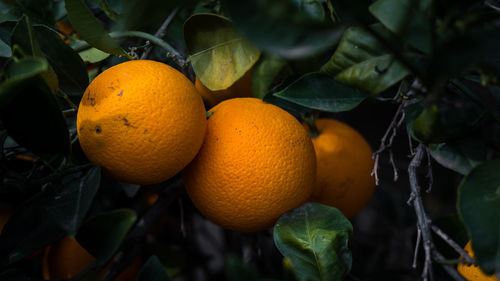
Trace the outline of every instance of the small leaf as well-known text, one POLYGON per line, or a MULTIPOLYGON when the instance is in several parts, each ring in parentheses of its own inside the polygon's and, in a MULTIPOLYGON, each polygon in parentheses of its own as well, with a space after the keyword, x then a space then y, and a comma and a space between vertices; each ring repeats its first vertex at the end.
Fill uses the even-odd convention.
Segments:
MULTIPOLYGON (((354 86, 374 94, 380 93, 400 81, 409 74, 408 70, 387 51, 372 34, 362 28, 356 27, 351 27, 346 30, 335 52, 327 63, 321 68, 321 72, 334 76, 337 80, 346 84, 354 86)), ((382 37, 390 37, 389 33, 384 27, 379 24, 371 25, 371 29, 382 37)))
POLYGON ((432 1, 428 0, 421 1, 405 0, 378 0, 369 7, 369 10, 372 14, 378 20, 388 29, 394 33, 400 35, 410 44, 416 48, 426 53, 429 53, 431 48, 431 21, 426 15, 431 6, 432 1))
POLYGON ((110 37, 106 31, 99 23, 87 6, 83 0, 65 0, 68 18, 71 24, 82 39, 86 41, 92 46, 102 51, 119 56, 122 55, 128 55, 126 51, 122 49, 114 39, 110 37))
POLYGON ((343 25, 334 25, 329 17, 318 17, 302 10, 292 1, 283 0, 267 1, 235 1, 227 0, 222 2, 223 6, 227 9, 230 17, 234 22, 237 29, 249 40, 267 52, 288 59, 298 58, 310 56, 328 49, 335 45, 338 41, 344 29, 343 25))
POLYGON ((274 230, 274 241, 279 251, 286 257, 290 259, 297 275, 298 280, 304 281, 307 280, 333 280, 340 281, 345 274, 350 270, 352 261, 351 253, 348 247, 348 239, 353 230, 351 224, 342 214, 338 209, 317 203, 306 203, 300 207, 287 213, 280 218, 275 225, 274 230))
POLYGON ((100 167, 93 167, 84 175, 80 173, 75 175, 66 177, 60 185, 60 192, 57 193, 52 200, 51 204, 47 207, 47 211, 50 217, 70 236, 74 236, 92 203, 100 184, 100 167))
POLYGON ((202 83, 208 88, 213 91, 226 89, 243 76, 257 61, 260 55, 260 51, 237 33, 229 20, 223 17, 213 14, 197 14, 192 16, 185 22, 184 29, 184 36, 189 52, 192 65, 195 73, 202 83))
POLYGON ((113 211, 105 212, 90 219, 81 226, 76 237, 79 243, 92 254, 96 258, 98 263, 102 263, 106 261, 114 254, 121 244, 127 233, 131 227, 135 222, 137 217, 134 211, 129 209, 118 209, 113 211))
POLYGON ((168 281, 170 280, 165 269, 159 260, 157 256, 153 255, 146 262, 142 267, 136 279, 136 281, 168 281))
POLYGON ((109 57, 109 54, 101 51, 95 48, 89 48, 89 49, 82 51, 78 53, 81 58, 84 62, 92 63, 96 63, 101 61, 109 57))
POLYGON ((0 57, 10 57, 12 55, 12 51, 9 45, 8 45, 3 41, 0 38, 0 57))
POLYGON ((331 112, 338 112, 347 111, 353 109, 369 96, 367 93, 336 81, 331 77, 325 74, 319 73, 310 73, 302 77, 283 90, 274 94, 275 96, 302 106, 314 109, 331 112))
POLYGON ((480 267, 488 275, 493 274, 499 268, 500 262, 500 254, 497 250, 500 243, 500 159, 495 159, 476 166, 461 182, 458 189, 458 194, 457 209, 469 232, 472 243, 472 247, 480 267))
POLYGON ((467 174, 475 167, 485 161, 486 157, 486 148, 484 142, 478 138, 473 137, 471 138, 461 139, 445 143, 435 144, 430 144, 429 147, 431 156, 440 164, 445 167, 453 170, 463 175, 467 174))
POLYGON ((287 76, 291 75, 291 71, 288 66, 286 61, 278 57, 274 56, 263 56, 255 66, 253 71, 252 78, 252 89, 254 97, 262 99, 272 88, 274 86, 282 79, 286 78, 287 76))

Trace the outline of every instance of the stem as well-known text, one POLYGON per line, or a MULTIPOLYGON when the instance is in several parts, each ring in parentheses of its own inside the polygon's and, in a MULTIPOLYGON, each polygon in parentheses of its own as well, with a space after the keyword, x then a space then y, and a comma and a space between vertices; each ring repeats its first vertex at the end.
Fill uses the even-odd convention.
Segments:
POLYGON ((313 139, 317 138, 320 134, 320 132, 317 127, 316 124, 316 120, 318 117, 319 113, 315 111, 311 114, 302 114, 302 117, 304 120, 308 125, 308 133, 312 139, 313 139))
MULTIPOLYGON (((158 29, 154 35, 154 36, 158 38, 162 38, 165 34, 168 27, 170 23, 173 19, 179 10, 179 9, 177 6, 169 15, 162 24, 159 29, 158 29)), ((141 56, 140 59, 146 59, 149 55, 153 47, 150 47, 146 49, 141 56)))

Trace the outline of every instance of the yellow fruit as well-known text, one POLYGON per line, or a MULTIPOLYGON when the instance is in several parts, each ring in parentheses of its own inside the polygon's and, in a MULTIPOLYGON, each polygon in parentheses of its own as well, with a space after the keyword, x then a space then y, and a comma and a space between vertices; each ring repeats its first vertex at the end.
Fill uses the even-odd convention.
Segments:
POLYGON ((98 75, 90 84, 82 97, 77 116, 77 129, 82 149, 91 162, 102 167, 110 176, 120 181, 137 184, 154 184, 170 178, 179 172, 194 158, 202 144, 206 128, 206 114, 202 100, 191 82, 177 70, 163 63, 146 60, 137 60, 123 63, 110 68, 98 75))
POLYGON ((215 106, 218 103, 224 100, 232 98, 243 97, 253 97, 252 89, 252 85, 251 80, 253 68, 252 68, 243 75, 243 76, 232 85, 228 88, 224 90, 214 91, 210 90, 202 84, 200 80, 196 76, 195 86, 208 108, 215 106))
POLYGON ((292 115, 278 107, 254 98, 237 98, 224 101, 210 110, 212 114, 209 119, 204 143, 198 155, 183 171, 183 179, 188 193, 194 204, 204 216, 222 227, 237 231, 247 232, 263 230, 269 227, 284 213, 299 206, 307 200, 311 193, 316 171, 316 164, 313 147, 310 139, 303 127, 292 115))
POLYGON ((1 234, 4 227, 7 222, 12 215, 13 213, 13 209, 7 208, 1 208, 0 211, 0 234, 1 234))
POLYGON ((66 236, 53 245, 46 247, 43 259, 42 271, 44 280, 60 279, 65 280, 72 278, 78 274, 93 263, 95 262, 95 258, 90 254, 79 244, 75 238, 66 236))
MULTIPOLYGON (((487 276, 478 266, 474 265, 472 265, 458 264, 457 269, 460 274, 469 281, 498 281, 500 280, 493 275, 487 276)), ((474 257, 474 254, 472 250, 471 244, 470 240, 464 248, 471 257, 474 257)))
POLYGON ((318 119, 315 124, 320 133, 318 137, 312 139, 316 153, 317 165, 317 175, 315 188, 310 200, 338 208, 346 217, 351 218, 355 216, 369 201, 373 194, 375 186, 375 181, 371 174, 374 163, 372 159, 372 151, 370 146, 366 141, 356 130, 344 123, 331 119, 318 119))

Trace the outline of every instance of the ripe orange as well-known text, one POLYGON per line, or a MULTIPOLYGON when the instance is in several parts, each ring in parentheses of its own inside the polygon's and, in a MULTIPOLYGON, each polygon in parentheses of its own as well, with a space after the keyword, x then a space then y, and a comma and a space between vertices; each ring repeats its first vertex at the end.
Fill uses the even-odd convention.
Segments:
POLYGON ((206 114, 202 100, 191 82, 177 70, 163 63, 147 60, 136 60, 119 64, 104 71, 93 80, 85 91, 80 104, 77 117, 77 129, 82 149, 91 162, 100 166, 112 177, 120 181, 138 184, 154 184, 170 178, 179 172, 194 158, 202 144, 206 128, 206 114))
POLYGON ((183 171, 183 179, 188 193, 194 204, 204 216, 222 227, 237 231, 247 232, 263 230, 269 227, 284 213, 304 203, 310 196, 316 172, 316 164, 313 147, 310 139, 303 127, 292 115, 276 106, 254 98, 236 98, 224 101, 210 110, 213 114, 209 117, 205 141, 198 155, 183 171))
POLYGON ((70 38, 65 36, 70 36, 76 33, 75 30, 70 23, 65 22, 61 21, 56 21, 56 24, 59 30, 63 32, 64 34, 59 33, 59 36, 67 43, 71 42, 70 41, 70 38))
POLYGON ((218 103, 224 100, 232 98, 243 97, 253 97, 252 86, 252 76, 253 68, 251 68, 238 80, 232 85, 228 88, 224 90, 214 91, 210 90, 202 84, 198 77, 196 77, 195 86, 199 93, 202 97, 205 103, 209 108, 214 106, 218 103))
POLYGON ((320 133, 318 137, 312 139, 316 153, 317 165, 317 175, 315 188, 311 200, 338 208, 346 217, 351 218, 355 216, 369 201, 373 194, 375 186, 375 181, 371 174, 374 164, 371 147, 359 133, 351 127, 342 122, 331 119, 318 119, 315 124, 320 133))
POLYGON ((54 244, 45 248, 43 260, 42 271, 44 280, 60 279, 65 280, 72 278, 78 274, 93 263, 95 262, 95 258, 80 245, 75 238, 66 236, 54 244))
MULTIPOLYGON (((498 281, 500 280, 494 276, 496 275, 491 275, 489 276, 484 273, 478 266, 474 265, 458 264, 457 269, 460 274, 469 281, 498 281)), ((471 257, 474 257, 474 254, 472 250, 471 242, 469 241, 464 248, 471 257)))

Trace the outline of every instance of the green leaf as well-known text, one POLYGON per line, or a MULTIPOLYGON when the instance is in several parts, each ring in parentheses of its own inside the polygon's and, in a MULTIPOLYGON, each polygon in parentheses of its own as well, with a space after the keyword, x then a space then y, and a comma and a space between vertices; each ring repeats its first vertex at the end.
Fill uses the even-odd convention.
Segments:
POLYGON ((121 48, 115 40, 111 38, 104 28, 99 23, 83 0, 65 0, 68 18, 71 24, 82 39, 86 41, 92 46, 102 51, 119 56, 122 55, 128 56, 127 52, 121 48))
POLYGON ((476 137, 472 137, 470 138, 460 139, 448 142, 447 143, 431 144, 429 146, 431 156, 440 164, 445 167, 453 170, 463 175, 467 174, 475 167, 485 161, 486 157, 486 147, 484 142, 480 139, 476 137))
POLYGON ((284 0, 266 1, 246 1, 242 2, 226 0, 222 2, 223 6, 227 9, 230 17, 234 22, 236 27, 246 38, 268 53, 277 55, 284 58, 290 59, 310 56, 333 47, 338 41, 344 30, 344 26, 338 24, 334 26, 329 17, 319 18, 315 15, 311 16, 310 12, 305 12, 298 7, 291 1, 284 0))
POLYGON ((38 193, 18 207, 15 213, 9 220, 0 237, 0 263, 9 264, 16 262, 42 248, 57 241, 65 235, 75 232, 84 216, 91 204, 94 196, 97 189, 100 172, 99 168, 95 167, 87 171, 82 171, 65 177, 60 181, 54 181, 54 185, 48 185, 43 191, 38 193))
POLYGON ((127 233, 137 219, 136 213, 130 209, 118 209, 113 211, 105 212, 90 219, 81 226, 76 237, 79 243, 93 255, 97 259, 97 263, 102 263, 106 261, 114 254, 121 244, 127 233))
POLYGON ((318 73, 311 73, 303 76, 283 90, 274 94, 276 96, 280 98, 308 108, 331 112, 337 112, 348 111, 356 107, 370 95, 362 91, 339 82, 326 74, 318 73))
MULTIPOLYGON (((359 27, 351 27, 346 30, 335 52, 327 63, 321 68, 321 72, 334 76, 337 80, 346 84, 354 86, 374 94, 380 93, 403 79, 409 72, 406 68, 387 51, 371 33, 359 27)), ((379 24, 371 25, 371 29, 382 37, 388 38, 390 34, 384 27, 379 24)))
POLYGON ((159 260, 157 256, 153 255, 146 262, 142 267, 136 279, 136 281, 168 281, 170 280, 165 269, 159 260))
POLYGON ((35 25, 33 28, 35 32, 35 37, 41 50, 54 70, 58 77, 60 89, 71 96, 81 96, 88 85, 89 81, 85 66, 82 60, 75 51, 64 42, 56 31, 53 30, 46 26, 40 25, 35 25))
POLYGON ((213 14, 196 14, 187 19, 184 25, 184 36, 189 52, 192 65, 195 73, 202 83, 208 88, 213 91, 226 89, 243 76, 257 61, 260 55, 260 51, 238 34, 229 20, 223 17, 213 14))
POLYGON ((8 45, 3 41, 0 38, 0 57, 10 57, 12 55, 12 51, 9 45, 8 45))
MULTIPOLYGON (((18 21, 12 32, 11 39, 11 46, 19 45, 23 51, 31 54, 32 56, 45 59, 45 57, 36 39, 35 32, 28 17, 24 16, 18 21)), ((59 83, 57 75, 52 67, 49 65, 47 70, 41 74, 41 75, 49 87, 52 93, 59 87, 59 83)))
POLYGON ((101 172, 99 167, 93 167, 85 174, 78 173, 72 176, 69 176, 62 180, 60 191, 53 199, 51 205, 47 207, 47 211, 50 217, 70 236, 74 236, 88 211, 93 201, 94 197, 100 186, 100 178, 101 172))
POLYGON ((54 19, 54 0, 24 0, 14 1, 10 0, 8 1, 0 1, 0 22, 9 21, 17 21, 23 15, 30 17, 34 22, 38 23, 42 23, 51 26, 55 24, 54 19))
POLYGON ((109 54, 101 51, 95 48, 89 48, 89 49, 82 51, 78 53, 81 58, 84 62, 95 63, 99 62, 109 57, 109 54))
POLYGON ((262 99, 275 85, 288 76, 291 75, 291 71, 286 61, 278 57, 274 56, 264 55, 257 63, 254 68, 252 75, 252 89, 254 97, 262 99))
POLYGON ((286 257, 290 259, 297 275, 298 280, 335 280, 340 281, 345 274, 350 270, 352 261, 351 253, 348 247, 348 239, 353 230, 351 224, 342 214, 338 209, 317 203, 306 203, 300 207, 287 213, 280 218, 275 225, 274 230, 274 241, 279 251, 286 257))
POLYGON ((432 2, 431 0, 427 0, 423 1, 419 0, 379 0, 369 6, 369 10, 375 18, 379 21, 388 29, 394 33, 399 35, 410 44, 414 47, 426 53, 429 53, 431 49, 431 22, 427 15, 429 9, 432 2))
POLYGON ((488 275, 493 274, 499 268, 500 262, 500 253, 498 250, 500 242, 500 159, 495 159, 479 165, 473 169, 461 182, 458 189, 458 195, 457 208, 459 213, 467 228, 471 238, 473 251, 481 269, 488 275))
POLYGON ((70 148, 69 133, 66 126, 66 122, 61 112, 54 96, 40 75, 43 71, 47 67, 43 59, 33 58, 25 58, 7 65, 5 71, 7 79, 0 84, 0 118, 9 134, 15 141, 33 152, 42 153, 68 153, 70 148))

